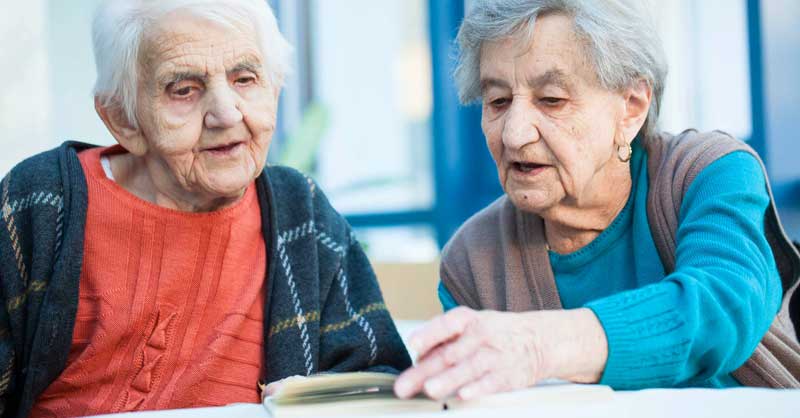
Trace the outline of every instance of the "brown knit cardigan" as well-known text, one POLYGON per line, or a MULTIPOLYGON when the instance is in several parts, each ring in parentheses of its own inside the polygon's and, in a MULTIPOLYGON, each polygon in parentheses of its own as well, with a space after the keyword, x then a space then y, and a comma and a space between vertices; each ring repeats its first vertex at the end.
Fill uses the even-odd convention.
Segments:
MULTIPOLYGON (((517 210, 507 197, 503 196, 464 224, 443 251, 441 266, 441 280, 459 304, 476 309, 489 309, 515 312, 562 308, 547 251, 542 218, 517 210)), ((648 156, 649 190, 647 200, 647 213, 652 235, 665 270, 669 275, 675 268, 676 234, 681 203, 692 182, 703 169, 718 159, 735 151, 748 152, 761 161, 752 149, 745 144, 721 132, 701 133, 690 130, 679 135, 659 134, 642 142, 648 156)), ((732 374, 744 385, 780 388, 800 388, 800 345, 798 339, 800 324, 800 292, 795 293, 800 275, 800 256, 782 228, 771 191, 767 182, 771 203, 765 215, 765 233, 774 255, 783 286, 783 303, 773 323, 750 358, 732 374)))

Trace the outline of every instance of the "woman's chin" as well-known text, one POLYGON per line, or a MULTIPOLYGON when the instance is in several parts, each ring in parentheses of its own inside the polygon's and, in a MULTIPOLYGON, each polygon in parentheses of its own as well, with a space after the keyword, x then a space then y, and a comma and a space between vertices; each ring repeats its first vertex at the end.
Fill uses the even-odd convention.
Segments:
POLYGON ((249 186, 254 180, 253 176, 249 176, 239 174, 234 176, 228 175, 222 175, 212 176, 201 186, 205 194, 225 199, 241 197, 249 186))
POLYGON ((549 193, 538 190, 512 190, 507 192, 510 200, 516 208, 524 212, 539 214, 554 206, 555 203, 549 193))

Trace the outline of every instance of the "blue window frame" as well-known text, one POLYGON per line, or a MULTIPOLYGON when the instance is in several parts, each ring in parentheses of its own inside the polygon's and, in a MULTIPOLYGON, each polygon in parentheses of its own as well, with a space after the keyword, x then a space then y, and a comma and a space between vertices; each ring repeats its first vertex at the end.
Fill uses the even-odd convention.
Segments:
POLYGON ((800 241, 800 144, 796 139, 796 120, 800 112, 800 87, 796 77, 800 67, 800 30, 795 23, 800 14, 800 4, 791 0, 773 0, 766 2, 759 0, 747 0, 747 8, 752 124, 752 136, 750 143, 762 158, 771 178, 774 195, 784 226, 791 238, 800 241))
POLYGON ((354 216, 348 216, 349 222, 356 227, 393 226, 400 224, 414 224, 427 223, 433 226, 439 246, 442 247, 462 223, 470 216, 501 195, 502 191, 497 180, 495 167, 486 148, 480 128, 480 109, 476 106, 461 106, 452 79, 454 64, 452 48, 459 26, 464 15, 464 0, 429 0, 429 24, 433 79, 433 117, 432 126, 433 152, 432 158, 435 196, 432 210, 391 213, 382 213, 354 216))

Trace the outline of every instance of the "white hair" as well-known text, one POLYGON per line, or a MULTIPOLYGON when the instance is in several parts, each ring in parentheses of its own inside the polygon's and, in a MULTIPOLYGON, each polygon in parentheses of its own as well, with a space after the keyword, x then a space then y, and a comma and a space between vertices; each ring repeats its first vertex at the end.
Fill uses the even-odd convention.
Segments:
POLYGON ((137 127, 136 106, 141 51, 144 35, 162 18, 171 12, 180 11, 230 27, 245 25, 255 31, 264 60, 265 75, 279 88, 289 71, 292 48, 279 31, 276 20, 266 0, 106 0, 99 7, 95 15, 92 28, 93 44, 97 73, 94 94, 104 107, 117 106, 122 110, 132 126, 137 127))
POLYGON ((465 18, 458 32, 458 63, 454 74, 461 102, 467 104, 481 99, 480 76, 480 56, 483 43, 519 34, 529 39, 533 35, 536 17, 550 14, 563 14, 572 17, 576 34, 584 41, 585 51, 601 85, 608 90, 619 91, 643 79, 650 84, 653 94, 647 118, 642 130, 648 136, 655 132, 667 70, 666 58, 647 2, 640 0, 473 0, 473 7, 465 18))

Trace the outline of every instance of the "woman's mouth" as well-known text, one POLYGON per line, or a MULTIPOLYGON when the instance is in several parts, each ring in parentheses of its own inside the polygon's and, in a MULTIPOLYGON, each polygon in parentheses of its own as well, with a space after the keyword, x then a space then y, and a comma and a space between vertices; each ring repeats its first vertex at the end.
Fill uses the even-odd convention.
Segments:
POLYGON ((244 142, 235 142, 215 147, 205 149, 204 151, 206 151, 218 156, 224 156, 232 154, 238 150, 240 146, 244 146, 244 142))
POLYGON ((549 166, 535 163, 521 162, 514 162, 511 164, 512 170, 515 174, 527 177, 536 175, 542 172, 542 171, 549 166))

